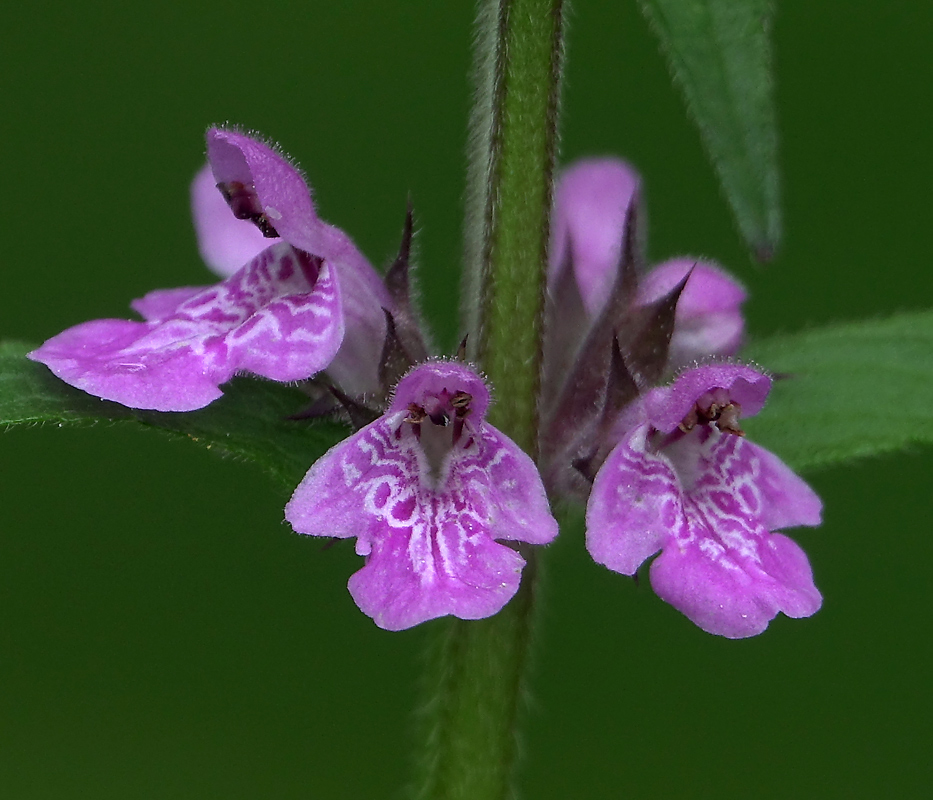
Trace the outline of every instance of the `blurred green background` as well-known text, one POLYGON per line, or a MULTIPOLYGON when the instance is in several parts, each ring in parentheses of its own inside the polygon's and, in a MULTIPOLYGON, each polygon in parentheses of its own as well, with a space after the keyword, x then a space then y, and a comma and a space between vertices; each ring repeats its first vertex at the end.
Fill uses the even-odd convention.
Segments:
MULTIPOLYGON (((0 796, 12 798, 399 798, 407 776, 420 661, 431 625, 396 635, 381 631, 355 609, 344 586, 360 563, 349 544, 330 548, 293 534, 282 521, 284 496, 256 469, 150 433, 100 425, 92 430, 14 430, 0 439, 0 796)), ((4 195, 0 336, 37 341, 87 318, 127 315, 127 302, 154 288, 210 282, 197 256, 187 208, 187 182, 203 160, 203 130, 209 123, 235 121, 280 141, 310 176, 322 216, 346 229, 376 264, 396 250, 408 193, 417 211, 423 295, 440 341, 449 348, 455 337, 472 5, 465 2, 223 2, 138 4, 37 2, 7 6, 0 32, 0 158, 4 195)), ((589 562, 579 529, 569 529, 551 549, 523 750, 522 785, 527 798, 928 797, 931 770, 930 491, 933 452, 919 449, 809 476, 827 504, 824 527, 794 533, 810 555, 825 608, 809 621, 776 620, 764 636, 738 643, 704 635, 650 592, 589 562)), ((785 245, 775 263, 763 269, 750 264, 700 146, 636 4, 577 1, 571 17, 562 158, 616 152, 635 162, 646 180, 651 256, 707 255, 735 270, 750 288, 749 331, 758 335, 933 306, 930 150, 933 5, 926 3, 782 3, 775 26, 785 199, 785 245)))

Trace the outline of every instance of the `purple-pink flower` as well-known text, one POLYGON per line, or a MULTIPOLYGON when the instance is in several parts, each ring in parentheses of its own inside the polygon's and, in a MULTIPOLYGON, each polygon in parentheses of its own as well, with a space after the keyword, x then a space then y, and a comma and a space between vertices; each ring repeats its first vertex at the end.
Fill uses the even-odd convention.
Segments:
POLYGON ((577 161, 561 174, 555 191, 543 352, 541 466, 549 492, 585 499, 595 472, 613 444, 606 435, 620 409, 676 369, 715 356, 732 356, 740 346, 744 329, 741 306, 746 297, 744 288, 714 263, 686 258, 671 259, 650 269, 644 269, 641 179, 629 165, 619 159, 602 158, 577 161))
POLYGON ((341 538, 357 537, 356 552, 366 557, 366 565, 349 579, 349 591, 359 607, 384 629, 399 630, 447 614, 469 620, 495 615, 516 592, 525 561, 516 550, 495 540, 547 544, 558 534, 535 464, 517 445, 483 419, 491 398, 483 379, 467 366, 454 362, 429 362, 413 369, 399 382, 390 406, 383 416, 330 450, 312 466, 286 507, 286 518, 298 533, 341 538))
POLYGON ((762 632, 779 611, 793 618, 813 615, 822 604, 807 557, 798 545, 778 531, 792 526, 820 524, 821 502, 812 490, 773 454, 741 437, 738 418, 759 412, 770 390, 771 380, 753 368, 735 364, 709 364, 684 371, 672 385, 651 390, 624 413, 616 429, 618 443, 595 477, 586 512, 588 550, 596 561, 617 572, 632 576, 646 559, 661 551, 650 567, 651 582, 657 594, 706 631, 730 638, 748 637, 762 632))
POLYGON ((217 184, 237 218, 251 220, 266 236, 278 236, 295 248, 319 257, 333 265, 340 293, 345 332, 340 350, 328 368, 329 373, 349 394, 362 394, 379 390, 378 367, 385 338, 385 309, 393 310, 393 303, 381 279, 347 234, 318 218, 307 184, 298 170, 276 150, 238 131, 214 128, 207 133, 208 157, 217 184))
POLYGON ((390 299, 377 274, 344 233, 317 218, 308 189, 299 172, 273 148, 235 131, 211 128, 206 139, 215 186, 212 196, 207 175, 199 172, 191 193, 201 249, 210 266, 227 277, 219 285, 155 291, 131 304, 145 321, 96 320, 73 327, 50 339, 28 356, 48 366, 59 378, 94 395, 132 407, 165 411, 186 411, 203 407, 223 394, 219 386, 241 371, 280 381, 302 380, 326 368, 349 393, 360 394, 378 389, 378 368, 385 331, 384 308, 392 308, 390 299), (229 207, 224 215, 220 200, 229 207), (244 228, 246 219, 255 227, 244 228))

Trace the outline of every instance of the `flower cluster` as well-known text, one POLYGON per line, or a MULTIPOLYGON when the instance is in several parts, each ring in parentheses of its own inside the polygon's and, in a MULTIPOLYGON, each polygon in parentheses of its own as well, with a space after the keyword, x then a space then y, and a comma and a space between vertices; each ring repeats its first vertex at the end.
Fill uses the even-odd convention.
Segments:
POLYGON ((631 576, 649 556, 654 591, 706 631, 736 639, 762 632, 778 611, 795 618, 813 614, 822 603, 805 554, 779 530, 819 523, 821 506, 813 491, 775 456, 743 438, 739 418, 759 412, 772 385, 767 374, 731 359, 742 344, 744 289, 716 264, 682 257, 649 268, 643 263, 640 177, 627 165, 613 158, 580 162, 562 174, 555 193, 540 403, 541 419, 538 464, 485 419, 491 393, 481 374, 464 360, 433 357, 409 296, 410 213, 399 257, 384 276, 377 273, 345 233, 319 219, 303 176, 277 149, 235 130, 214 128, 207 133, 208 163, 192 184, 192 206, 201 255, 221 280, 213 285, 154 291, 131 304, 143 320, 99 320, 83 323, 54 336, 29 355, 64 380, 94 395, 140 409, 189 412, 220 398, 225 383, 241 372, 279 382, 310 381, 329 390, 323 411, 345 415, 358 429, 314 463, 285 508, 286 519, 299 534, 353 539, 366 564, 348 580, 352 599, 381 627, 397 631, 446 614, 472 620, 496 614, 517 591, 529 547, 549 544, 559 532, 547 498, 586 501, 587 548, 597 563, 631 576))

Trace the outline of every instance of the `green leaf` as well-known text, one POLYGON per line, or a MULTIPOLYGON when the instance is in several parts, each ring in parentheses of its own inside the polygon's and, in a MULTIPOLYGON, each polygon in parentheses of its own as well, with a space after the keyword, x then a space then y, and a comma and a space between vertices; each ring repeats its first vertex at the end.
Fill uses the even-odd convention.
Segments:
POLYGON ((308 406, 308 397, 296 388, 252 378, 239 377, 224 385, 224 396, 200 411, 181 413, 134 410, 112 402, 101 400, 68 385, 53 376, 45 366, 28 360, 24 356, 35 347, 19 342, 0 342, 0 427, 43 424, 74 425, 92 425, 101 422, 129 422, 185 437, 209 449, 257 463, 290 489, 294 487, 316 458, 349 434, 347 426, 329 420, 295 421, 287 418, 308 406))
POLYGON ((760 260, 769 260, 778 246, 781 233, 776 127, 773 92, 770 32, 774 4, 768 0, 641 0, 642 10, 659 37, 675 80, 682 88, 688 110, 696 122, 744 238, 760 260))
POLYGON ((795 469, 813 469, 848 460, 892 451, 917 443, 933 443, 933 311, 898 315, 885 320, 836 325, 794 335, 778 336, 751 344, 743 354, 774 373, 777 379, 764 411, 759 416, 742 422, 750 438, 776 453, 795 469))

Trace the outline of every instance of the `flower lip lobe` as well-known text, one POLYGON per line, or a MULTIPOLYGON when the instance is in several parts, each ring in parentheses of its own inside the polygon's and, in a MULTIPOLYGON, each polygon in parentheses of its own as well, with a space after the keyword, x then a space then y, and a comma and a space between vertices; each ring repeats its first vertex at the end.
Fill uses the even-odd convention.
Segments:
POLYGON ((329 366, 339 348, 344 334, 344 320, 339 289, 331 266, 281 241, 262 251, 241 269, 217 285, 202 288, 155 291, 133 304, 145 316, 147 321, 99 320, 81 324, 58 334, 28 356, 47 365, 57 376, 88 393, 135 408, 168 411, 191 411, 202 407, 221 396, 220 386, 242 370, 277 381, 301 380, 329 366))

